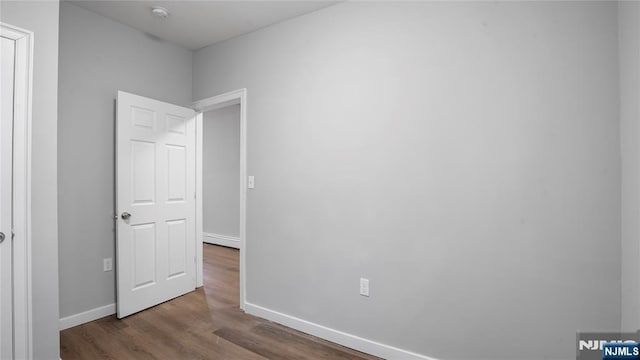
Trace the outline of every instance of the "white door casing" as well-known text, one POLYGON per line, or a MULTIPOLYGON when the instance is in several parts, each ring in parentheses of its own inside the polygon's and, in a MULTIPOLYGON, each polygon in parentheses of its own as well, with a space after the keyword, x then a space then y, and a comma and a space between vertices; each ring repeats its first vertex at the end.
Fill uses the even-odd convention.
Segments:
POLYGON ((117 255, 116 259, 117 279, 117 317, 121 318, 194 290, 196 285, 195 232, 195 114, 194 110, 119 91, 117 99, 116 164, 117 255), (121 215, 131 214, 129 218, 121 215))
POLYGON ((31 117, 33 66, 33 32, 0 22, 0 36, 3 40, 3 48, 1 52, 2 64, 1 116, 0 121, 0 168, 1 196, 0 201, 3 217, 0 231, 5 232, 5 240, 0 247, 2 262, 0 266, 0 312, 6 312, 0 315, 0 344, 0 359, 32 359, 31 255, 31 117), (11 308, 12 324, 7 326, 6 305, 7 298, 11 300, 11 308), (10 279, 11 287, 6 286, 6 279, 10 279), (4 345, 12 341, 12 349, 4 345), (5 47, 13 45, 13 52, 5 47), (11 263, 7 263, 7 258, 11 258, 11 263), (12 71, 12 81, 7 81, 11 76, 12 71), (10 327, 13 333, 7 332, 10 327), (7 208, 10 212, 7 218, 7 208), (11 350, 13 355, 8 355, 11 350))
POLYGON ((13 344, 13 289, 12 282, 13 274, 12 257, 13 251, 12 247, 13 243, 11 239, 12 219, 12 152, 13 115, 15 54, 15 41, 4 37, 0 37, 1 45, 0 51, 1 57, 1 77, 0 97, 1 101, 0 108, 0 229, 2 240, 0 244, 0 359, 14 359, 13 344))
MULTIPOLYGON (((198 247, 198 271, 202 270, 202 242, 204 237, 203 220, 203 153, 203 112, 218 109, 226 106, 240 104, 240 223, 240 240, 239 244, 240 256, 240 309, 245 310, 246 298, 246 255, 248 246, 246 241, 247 207, 247 89, 243 88, 194 102, 192 106, 199 112, 196 118, 197 129, 196 156, 196 223, 197 238, 200 243, 198 247)), ((202 286, 202 274, 198 275, 198 286, 202 286)))

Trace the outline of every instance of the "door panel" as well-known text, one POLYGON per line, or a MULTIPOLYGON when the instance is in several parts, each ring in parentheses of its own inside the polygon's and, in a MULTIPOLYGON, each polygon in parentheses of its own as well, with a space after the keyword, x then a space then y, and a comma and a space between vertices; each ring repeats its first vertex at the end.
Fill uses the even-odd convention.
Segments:
POLYGON ((155 160, 156 156, 155 152, 156 144, 152 142, 148 142, 133 140, 131 142, 131 153, 132 165, 131 172, 132 196, 133 204, 137 205, 142 204, 153 204, 155 200, 155 195, 156 191, 155 187, 156 181, 155 160))
POLYGON ((168 236, 169 260, 168 264, 169 270, 169 278, 180 276, 186 274, 187 268, 187 231, 186 227, 187 223, 185 218, 177 220, 167 221, 168 231, 168 236))
POLYGON ((182 202, 186 201, 187 167, 187 163, 186 150, 184 146, 168 145, 166 146, 168 162, 168 187, 167 192, 168 196, 167 200, 173 202, 182 202))
POLYGON ((156 237, 155 224, 141 224, 132 226, 132 244, 134 272, 134 277, 133 290, 138 289, 145 286, 156 283, 155 272, 156 266, 155 262, 156 256, 156 251, 155 247, 156 241, 156 237))
POLYGON ((117 238, 118 318, 126 316, 191 291, 195 288, 195 112, 190 109, 118 91, 117 148, 117 214, 130 213, 130 218, 119 217, 117 221, 117 238))

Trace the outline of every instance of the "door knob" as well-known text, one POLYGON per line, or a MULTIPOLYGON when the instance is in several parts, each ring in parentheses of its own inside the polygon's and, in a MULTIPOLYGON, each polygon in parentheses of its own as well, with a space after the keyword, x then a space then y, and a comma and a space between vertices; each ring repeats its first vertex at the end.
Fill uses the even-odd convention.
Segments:
POLYGON ((123 212, 121 215, 121 218, 124 220, 126 220, 130 218, 131 216, 131 214, 127 212, 123 212))
POLYGON ((0 243, 2 243, 5 239, 5 234, 2 232, 0 232, 0 243))

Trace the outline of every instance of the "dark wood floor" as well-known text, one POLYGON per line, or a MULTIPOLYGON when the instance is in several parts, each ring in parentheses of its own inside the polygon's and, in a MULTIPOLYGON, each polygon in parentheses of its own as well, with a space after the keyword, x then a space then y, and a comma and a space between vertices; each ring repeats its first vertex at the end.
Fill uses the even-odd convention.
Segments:
POLYGON ((118 321, 114 315, 62 331, 60 335, 62 360, 83 359, 238 359, 245 360, 288 359, 378 359, 373 357, 256 317, 248 315, 239 310, 239 258, 237 250, 211 245, 204 245, 204 287, 193 292, 118 321))

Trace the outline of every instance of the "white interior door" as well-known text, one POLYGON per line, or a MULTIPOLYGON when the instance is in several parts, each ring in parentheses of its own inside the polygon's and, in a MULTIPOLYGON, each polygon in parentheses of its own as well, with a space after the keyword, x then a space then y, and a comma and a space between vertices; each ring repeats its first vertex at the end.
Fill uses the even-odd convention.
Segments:
POLYGON ((117 316, 121 318, 194 290, 196 277, 195 239, 195 111, 190 109, 119 91, 117 99, 117 128, 116 149, 117 154, 116 207, 118 216, 117 225, 117 316))
POLYGON ((1 57, 1 71, 0 76, 1 80, 0 95, 1 101, 0 116, 0 359, 14 359, 13 341, 14 337, 13 320, 13 287, 12 283, 13 275, 13 254, 11 234, 12 226, 12 149, 14 86, 15 54, 15 41, 4 37, 0 37, 1 45, 0 51, 1 57))

